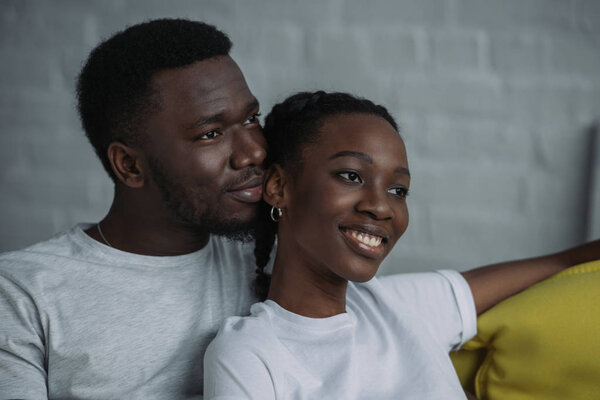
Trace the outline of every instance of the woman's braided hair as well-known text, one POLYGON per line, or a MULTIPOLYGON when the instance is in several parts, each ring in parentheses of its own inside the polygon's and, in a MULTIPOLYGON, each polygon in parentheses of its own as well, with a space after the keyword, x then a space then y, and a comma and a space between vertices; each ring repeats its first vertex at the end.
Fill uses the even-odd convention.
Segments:
MULTIPOLYGON (((359 98, 347 93, 319 91, 315 92, 302 92, 292 95, 282 102, 275 105, 266 118, 263 129, 263 133, 266 139, 268 151, 265 162, 267 167, 276 164, 293 174, 301 170, 302 166, 302 153, 306 146, 315 143, 319 137, 319 131, 326 118, 342 114, 369 114, 378 116, 386 120, 398 131, 397 124, 386 108, 365 99, 359 98)), ((270 276, 264 270, 269 261, 277 231, 277 224, 271 220, 269 213, 271 207, 263 201, 260 206, 259 217, 256 230, 255 255, 257 275, 254 286, 257 297, 261 300, 267 299, 270 281, 270 276)))

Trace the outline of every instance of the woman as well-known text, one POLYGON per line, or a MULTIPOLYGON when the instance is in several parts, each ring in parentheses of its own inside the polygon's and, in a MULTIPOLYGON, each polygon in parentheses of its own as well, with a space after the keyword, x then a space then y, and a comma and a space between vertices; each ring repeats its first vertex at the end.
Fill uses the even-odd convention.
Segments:
POLYGON ((265 122, 264 132, 269 148, 263 196, 268 206, 256 239, 257 291, 266 301, 253 305, 249 317, 232 317, 226 320, 205 356, 205 399, 466 399, 448 355, 449 351, 459 347, 475 334, 477 313, 565 267, 598 255, 598 244, 591 251, 565 252, 552 256, 498 265, 465 273, 466 279, 454 270, 374 278, 377 268, 408 226, 407 196, 411 182, 405 147, 394 121, 385 108, 347 94, 316 92, 297 94, 275 106, 265 122), (264 272, 276 233, 278 245, 271 278, 264 272))
MULTIPOLYGON (((380 264, 408 225, 407 197, 411 182, 405 148, 393 119, 384 108, 346 94, 298 93, 276 106, 266 120, 264 131, 269 147, 269 168, 264 187, 264 199, 272 208, 273 225, 259 232, 257 239, 257 260, 263 269, 274 239, 267 230, 277 228, 278 245, 267 302, 254 305, 250 318, 229 318, 207 352, 205 363, 205 398, 232 396, 236 398, 269 399, 381 399, 402 395, 407 398, 464 399, 464 395, 447 353, 475 334, 476 313, 468 285, 458 273, 450 271, 377 280, 373 278, 380 264)), ((263 285, 267 280, 262 270, 256 285, 263 285)))

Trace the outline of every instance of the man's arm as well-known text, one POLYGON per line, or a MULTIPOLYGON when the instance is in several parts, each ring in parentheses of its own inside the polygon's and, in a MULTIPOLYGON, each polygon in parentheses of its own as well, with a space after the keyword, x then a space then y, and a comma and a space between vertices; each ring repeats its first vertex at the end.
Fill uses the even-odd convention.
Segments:
POLYGON ((46 372, 44 366, 44 339, 37 309, 30 296, 24 291, 10 278, 4 276, 0 267, 0 398, 47 399, 46 372))
POLYGON ((590 261, 600 259, 600 239, 592 242, 557 253, 539 257, 496 264, 482 267, 462 273, 471 287, 478 316, 479 315, 503 300, 569 267, 590 261))

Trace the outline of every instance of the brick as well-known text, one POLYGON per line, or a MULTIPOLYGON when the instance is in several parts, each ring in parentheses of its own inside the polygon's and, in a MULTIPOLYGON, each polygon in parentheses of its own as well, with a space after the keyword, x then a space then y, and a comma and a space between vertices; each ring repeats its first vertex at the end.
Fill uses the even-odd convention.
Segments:
POLYGON ((500 82, 492 77, 481 75, 455 77, 434 75, 416 75, 412 77, 407 76, 393 85, 390 90, 394 91, 402 108, 416 109, 417 112, 430 112, 454 114, 460 116, 479 117, 483 115, 498 115, 504 105, 502 89, 500 82))
POLYGON ((417 67, 419 63, 418 57, 417 40, 413 31, 399 31, 395 30, 387 31, 377 31, 369 31, 366 40, 366 58, 373 66, 379 70, 401 73, 407 69, 413 69, 417 67))
POLYGON ((21 82, 27 86, 45 89, 49 89, 51 80, 49 71, 53 62, 53 58, 40 57, 37 51, 30 50, 8 46, 3 46, 1 53, 3 60, 10 60, 10 62, 4 62, 0 63, 0 87, 14 87, 16 82, 21 82))
POLYGON ((549 173, 545 171, 539 171, 532 173, 528 185, 529 192, 528 214, 531 223, 535 225, 541 222, 548 227, 549 231, 559 235, 561 229, 566 238, 567 231, 573 241, 585 241, 585 221, 581 218, 585 218, 584 201, 585 197, 584 174, 584 170, 569 166, 564 166, 564 170, 557 173, 549 173), (562 227, 556 221, 562 221, 567 220, 562 227))
POLYGON ((411 226, 382 268, 381 273, 452 268, 464 269, 496 261, 559 250, 580 240, 586 186, 581 171, 585 169, 585 129, 597 118, 600 107, 600 79, 597 47, 599 2, 595 0, 429 0, 415 1, 310 0, 306 2, 250 0, 183 0, 173 3, 151 0, 145 2, 60 0, 49 2, 5 0, 0 8, 0 74, 0 183, 1 251, 38 241, 79 221, 96 221, 106 212, 112 197, 112 185, 83 135, 74 107, 73 82, 83 61, 97 42, 130 25, 152 17, 179 16, 211 22, 230 34, 234 42, 234 56, 244 72, 251 88, 263 105, 263 113, 293 91, 322 88, 352 91, 386 105, 398 120, 406 142, 413 179, 413 194, 408 198, 411 226))
POLYGON ((342 14, 344 20, 353 25, 358 25, 379 26, 383 24, 390 24, 393 26, 416 26, 420 25, 435 26, 439 26, 445 22, 445 6, 436 0, 421 0, 417 2, 406 0, 398 0, 394 1, 380 0, 365 1, 359 0, 346 0, 343 7, 342 14))
POLYGON ((507 212, 518 212, 524 207, 524 188, 526 180, 523 176, 523 171, 513 168, 467 161, 450 163, 438 163, 427 159, 428 168, 418 170, 413 173, 415 177, 411 183, 411 190, 424 193, 424 197, 428 199, 428 204, 434 207, 452 204, 463 209, 487 211, 503 209, 507 212))
POLYGON ((562 178, 566 180, 570 180, 570 174, 576 176, 584 171, 587 167, 585 157, 588 138, 588 126, 566 128, 549 125, 541 126, 534 130, 536 160, 542 170, 549 174, 551 173, 555 178, 562 178))
POLYGON ((489 0, 458 0, 457 11, 460 26, 475 27, 490 30, 503 30, 512 29, 553 31, 560 30, 572 30, 574 26, 574 13, 571 1, 557 0, 505 0, 501 1, 489 0))
POLYGON ((481 66, 479 52, 480 41, 479 39, 480 33, 475 31, 468 32, 466 31, 442 31, 431 34, 431 46, 433 67, 439 71, 456 70, 478 70, 481 66))
POLYGON ((534 156, 534 134, 531 128, 488 120, 463 119, 438 116, 433 116, 428 119, 426 127, 416 139, 419 147, 419 155, 434 159, 439 162, 448 162, 465 161, 471 164, 483 164, 505 166, 526 165, 534 156))
POLYGON ((564 237, 568 235, 574 235, 576 229, 572 223, 572 219, 568 216, 557 213, 542 219, 528 219, 525 215, 496 213, 477 213, 467 210, 455 210, 438 207, 432 210, 432 219, 435 225, 435 238, 431 247, 444 254, 462 254, 455 258, 451 265, 459 269, 469 269, 479 266, 512 259, 524 258, 542 254, 546 254, 577 243, 577 236, 564 237))
POLYGON ((544 74, 548 69, 548 60, 549 56, 548 51, 549 46, 547 40, 542 36, 532 34, 516 33, 496 33, 491 38, 491 66, 493 70, 499 73, 507 75, 519 74, 520 75, 537 75, 544 74))
POLYGON ((265 70, 264 65, 269 65, 269 69, 284 65, 289 71, 289 65, 295 65, 300 66, 305 62, 303 49, 305 48, 304 31, 294 26, 275 27, 258 25, 260 26, 242 27, 236 27, 228 31, 229 36, 234 44, 232 52, 232 57, 242 63, 246 60, 253 61, 259 65, 265 70))
MULTIPOLYGON (((584 88, 580 87, 576 82, 564 81, 554 78, 546 80, 537 81, 533 79, 517 80, 509 80, 504 87, 506 100, 505 105, 505 111, 507 118, 532 126, 547 126, 552 125, 562 128, 571 126, 574 122, 574 116, 580 114, 579 107, 583 105, 586 97, 584 88)), ((593 113, 587 117, 592 117, 593 113)))
POLYGON ((256 0, 235 0, 233 13, 228 16, 233 16, 238 23, 246 23, 250 25, 256 25, 258 21, 267 21, 271 25, 296 24, 307 27, 315 26, 319 27, 330 24, 338 19, 339 11, 336 2, 332 1, 311 0, 307 0, 300 2, 292 0, 281 0, 274 2, 267 2, 256 0))
POLYGON ((559 73, 568 74, 591 76, 596 79, 600 78, 600 33, 593 36, 586 34, 568 34, 555 35, 550 38, 550 64, 551 70, 559 73))
POLYGON ((348 31, 336 29, 328 29, 309 33, 306 38, 307 49, 306 58, 306 63, 309 68, 313 68, 317 70, 327 68, 337 73, 345 73, 345 71, 356 71, 365 70, 366 60, 364 56, 365 52, 365 48, 364 44, 366 35, 364 31, 348 31))
POLYGON ((578 27, 585 32, 590 32, 600 34, 600 3, 596 0, 582 0, 577 2, 576 10, 578 27))
POLYGON ((16 202, 11 199, 0 199, 0 207, 2 208, 3 222, 0 226, 0 252, 15 250, 32 244, 39 241, 47 239, 56 233, 53 217, 46 207, 32 207, 29 205, 16 202))

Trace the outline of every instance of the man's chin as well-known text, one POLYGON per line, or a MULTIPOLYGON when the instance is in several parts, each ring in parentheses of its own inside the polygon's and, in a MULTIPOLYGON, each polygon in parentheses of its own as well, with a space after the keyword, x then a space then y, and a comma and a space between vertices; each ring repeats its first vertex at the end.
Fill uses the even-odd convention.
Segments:
POLYGON ((208 218, 210 219, 205 219, 200 223, 195 225, 198 229, 209 234, 224 237, 231 240, 246 242, 250 242, 254 240, 256 231, 256 217, 248 221, 232 220, 225 220, 218 218, 208 218))
POLYGON ((234 232, 224 233, 221 234, 215 233, 215 235, 222 236, 230 240, 239 241, 245 243, 251 242, 254 240, 255 236, 253 231, 242 231, 238 232, 234 232))

